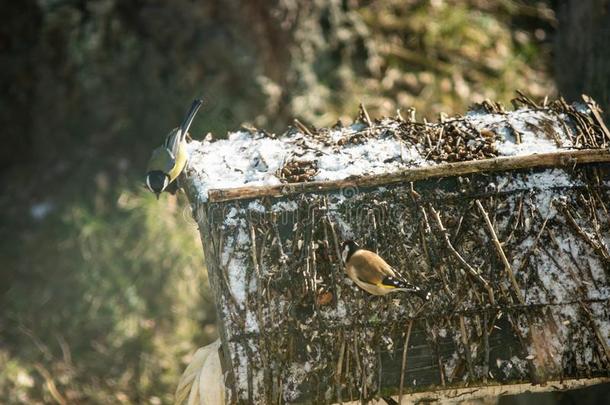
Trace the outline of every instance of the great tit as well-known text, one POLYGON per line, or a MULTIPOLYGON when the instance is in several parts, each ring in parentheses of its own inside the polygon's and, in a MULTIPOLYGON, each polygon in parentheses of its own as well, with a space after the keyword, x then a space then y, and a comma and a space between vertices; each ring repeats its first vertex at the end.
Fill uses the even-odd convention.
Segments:
POLYGON ((154 150, 149 161, 146 178, 146 187, 159 198, 160 193, 164 191, 181 173, 185 167, 188 159, 186 148, 186 138, 188 130, 195 116, 203 102, 201 99, 195 99, 179 127, 173 129, 167 136, 163 145, 154 150))
POLYGON ((425 301, 429 299, 430 293, 410 284, 394 269, 383 259, 374 252, 360 248, 354 241, 348 240, 343 243, 341 247, 342 258, 345 264, 345 270, 350 279, 356 283, 361 288, 371 294, 376 295, 384 295, 396 291, 401 291, 413 293, 425 301))

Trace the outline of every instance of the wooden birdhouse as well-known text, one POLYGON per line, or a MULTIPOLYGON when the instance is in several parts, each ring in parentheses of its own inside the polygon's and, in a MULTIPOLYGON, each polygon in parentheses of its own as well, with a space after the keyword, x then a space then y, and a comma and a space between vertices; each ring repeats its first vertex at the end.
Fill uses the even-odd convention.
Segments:
POLYGON ((512 112, 491 101, 475 106, 467 114, 433 123, 416 121, 412 116, 371 120, 365 110, 353 125, 318 129, 299 124, 278 137, 256 129, 230 133, 226 139, 190 143, 190 163, 183 180, 200 232, 218 316, 227 396, 229 403, 336 403, 385 397, 431 398, 511 392, 534 386, 544 389, 565 389, 607 381, 610 366, 610 135, 593 100, 567 105, 562 99, 540 105, 520 95, 512 112), (431 291, 431 298, 425 302, 413 294, 397 292, 383 296, 371 296, 346 277, 339 244, 349 239, 380 255, 412 284, 431 291))

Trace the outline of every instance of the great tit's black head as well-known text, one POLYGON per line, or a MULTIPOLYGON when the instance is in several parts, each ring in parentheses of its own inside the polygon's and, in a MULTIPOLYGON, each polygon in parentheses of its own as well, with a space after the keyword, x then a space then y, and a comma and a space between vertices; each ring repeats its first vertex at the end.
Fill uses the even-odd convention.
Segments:
POLYGON ((359 245, 355 243, 355 242, 351 240, 346 240, 348 241, 343 242, 341 246, 341 255, 344 262, 345 264, 355 252, 360 249, 359 245))
POLYGON ((147 173, 146 180, 146 184, 149 190, 155 193, 159 198, 159 194, 165 190, 169 183, 169 178, 165 173, 161 171, 155 170, 156 171, 151 171, 147 173))

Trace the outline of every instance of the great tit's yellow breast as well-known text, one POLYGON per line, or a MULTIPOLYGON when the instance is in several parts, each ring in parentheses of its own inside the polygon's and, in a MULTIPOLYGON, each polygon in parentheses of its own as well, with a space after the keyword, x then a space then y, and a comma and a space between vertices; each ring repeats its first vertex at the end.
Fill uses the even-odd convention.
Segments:
POLYGON ((175 180, 180 174, 183 170, 186 165, 187 161, 187 154, 185 142, 180 142, 177 149, 175 159, 175 163, 173 167, 168 174, 171 182, 175 180))

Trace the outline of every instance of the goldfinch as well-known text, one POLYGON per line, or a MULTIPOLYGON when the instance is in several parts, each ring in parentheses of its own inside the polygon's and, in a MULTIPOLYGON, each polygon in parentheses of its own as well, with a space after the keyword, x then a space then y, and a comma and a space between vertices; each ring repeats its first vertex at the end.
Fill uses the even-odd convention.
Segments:
POLYGON ((345 265, 345 270, 349 278, 353 281, 361 288, 371 294, 376 295, 384 295, 396 291, 401 291, 413 293, 425 301, 429 299, 430 293, 410 284, 394 269, 378 255, 371 251, 360 248, 354 241, 348 240, 343 243, 341 247, 342 258, 345 265))

